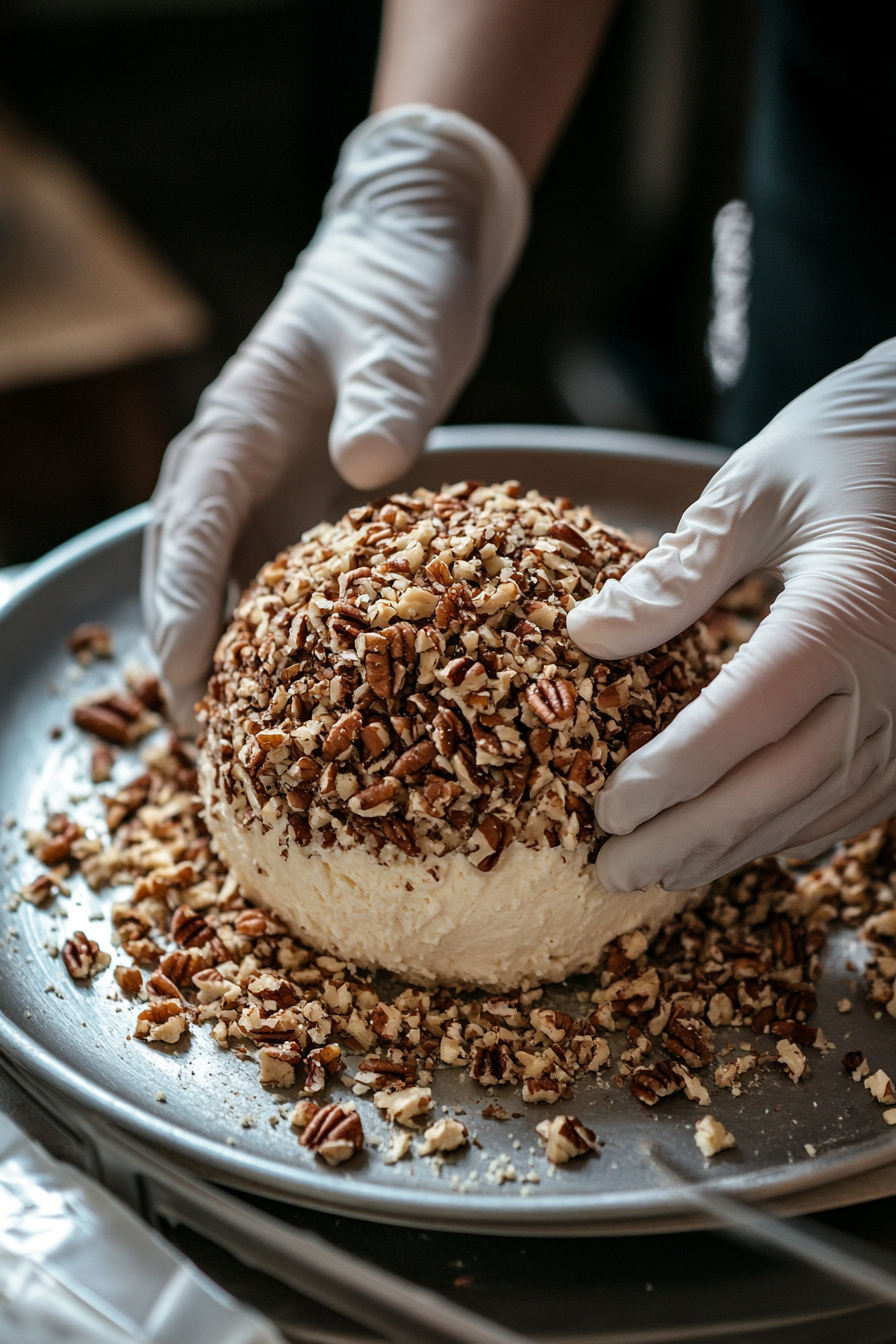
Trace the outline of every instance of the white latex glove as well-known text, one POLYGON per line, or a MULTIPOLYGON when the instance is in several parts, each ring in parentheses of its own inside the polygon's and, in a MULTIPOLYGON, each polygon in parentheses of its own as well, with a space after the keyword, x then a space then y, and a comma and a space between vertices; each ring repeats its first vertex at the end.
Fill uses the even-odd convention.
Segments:
POLYGON ((473 368, 485 343, 492 306, 518 258, 528 223, 528 189, 513 157, 493 135, 460 113, 410 104, 375 115, 354 131, 344 144, 320 226, 269 311, 202 397, 193 423, 174 440, 166 454, 146 536, 143 583, 143 618, 176 712, 183 720, 206 675, 220 628, 232 562, 243 582, 274 554, 346 501, 343 480, 361 490, 379 489, 406 472, 422 449, 427 431, 440 419, 473 368))
POLYGON ((609 890, 628 891, 659 881, 668 890, 694 887, 767 853, 812 858, 836 840, 859 833, 896 810, 896 341, 887 341, 801 395, 723 466, 680 522, 639 565, 576 608, 568 617, 569 634, 589 654, 612 660, 656 647, 699 618, 724 591, 751 571, 763 569, 783 581, 784 589, 749 642, 668 728, 626 760, 597 797, 598 824, 612 835, 598 854, 597 872, 609 890))

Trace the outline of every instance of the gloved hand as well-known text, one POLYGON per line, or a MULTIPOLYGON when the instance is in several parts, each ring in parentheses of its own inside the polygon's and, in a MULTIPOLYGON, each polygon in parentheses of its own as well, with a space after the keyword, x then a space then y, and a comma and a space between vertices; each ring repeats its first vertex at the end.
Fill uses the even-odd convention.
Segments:
POLYGON ((241 542, 241 581, 326 514, 348 484, 363 490, 379 489, 406 472, 422 448, 426 433, 447 409, 482 352, 493 304, 522 250, 528 217, 528 189, 513 157, 493 135, 460 113, 407 104, 373 116, 346 140, 319 228, 267 314, 201 398, 194 422, 169 445, 154 498, 144 553, 143 609, 146 628, 177 716, 184 721, 207 673, 220 627, 235 545, 241 542))
POLYGON ((610 890, 627 891, 658 881, 668 890, 695 887, 761 855, 780 853, 809 859, 838 839, 857 834, 896 809, 896 345, 893 338, 799 396, 723 466, 679 524, 638 566, 569 613, 568 632, 585 651, 606 660, 629 656, 660 645, 700 617, 723 592, 749 572, 762 569, 783 580, 784 589, 751 639, 671 725, 622 764, 597 798, 596 820, 612 836, 598 854, 597 873, 610 890))

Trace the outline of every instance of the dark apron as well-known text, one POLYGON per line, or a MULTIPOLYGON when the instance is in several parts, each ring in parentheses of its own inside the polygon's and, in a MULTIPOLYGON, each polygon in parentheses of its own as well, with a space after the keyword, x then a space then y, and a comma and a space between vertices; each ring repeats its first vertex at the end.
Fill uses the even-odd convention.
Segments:
POLYGON ((733 446, 747 441, 798 393, 896 332, 896 1, 885 0, 762 0, 753 111, 746 164, 746 195, 754 215, 749 351, 740 383, 720 400, 716 437, 733 446))

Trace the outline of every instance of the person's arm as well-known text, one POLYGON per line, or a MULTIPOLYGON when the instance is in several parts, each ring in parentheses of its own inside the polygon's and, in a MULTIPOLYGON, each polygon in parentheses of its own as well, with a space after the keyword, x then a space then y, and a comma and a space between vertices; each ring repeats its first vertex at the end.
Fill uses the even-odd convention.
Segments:
POLYGON ((386 0, 381 45, 372 105, 375 112, 406 103, 423 103, 463 113, 486 128, 507 146, 531 183, 539 174, 581 91, 615 5, 613 0, 462 0, 386 0))
POLYGON ((380 490, 408 469, 474 368, 487 338, 492 309, 524 245, 528 216, 528 183, 543 163, 583 83, 611 8, 611 0, 394 0, 387 9, 373 115, 345 141, 319 230, 266 315, 202 398, 194 421, 168 448, 144 544, 143 607, 147 631, 178 715, 184 723, 210 664, 231 571, 244 581, 257 566, 329 514, 342 512, 342 480, 364 490, 380 490))

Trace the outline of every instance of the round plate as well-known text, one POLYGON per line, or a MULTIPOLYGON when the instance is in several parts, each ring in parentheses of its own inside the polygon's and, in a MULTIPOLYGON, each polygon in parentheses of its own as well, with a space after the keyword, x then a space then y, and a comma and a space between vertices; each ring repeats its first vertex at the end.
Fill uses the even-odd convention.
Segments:
MULTIPOLYGON (((127 1039, 135 1009, 118 1001, 110 969, 88 989, 76 986, 50 952, 78 927, 113 952, 107 911, 120 892, 90 893, 79 877, 47 913, 26 904, 0 912, 0 1047, 17 1076, 35 1091, 45 1088, 130 1130, 210 1179, 274 1198, 359 1217, 452 1229, 564 1235, 695 1226, 700 1222, 648 1156, 654 1144, 695 1178, 786 1211, 817 1209, 890 1191, 878 1169, 894 1157, 878 1104, 847 1078, 837 1061, 842 1050, 860 1044, 876 1067, 893 1055, 893 1022, 872 1017, 845 962, 863 960, 857 936, 846 930, 831 938, 816 1020, 837 1046, 824 1057, 812 1051, 813 1077, 795 1087, 782 1072, 762 1075, 738 1098, 715 1093, 712 1110, 737 1137, 738 1147, 705 1164, 692 1140, 696 1108, 679 1093, 648 1113, 610 1078, 580 1081, 571 1107, 602 1139, 600 1154, 558 1170, 544 1162, 533 1128, 546 1112, 521 1103, 517 1092, 495 1093, 516 1117, 502 1124, 480 1117, 491 1097, 457 1070, 435 1073, 435 1104, 462 1108, 480 1147, 450 1156, 439 1173, 418 1157, 390 1167, 369 1147, 344 1167, 330 1171, 299 1147, 288 1123, 270 1124, 288 1095, 263 1092, 254 1064, 220 1053, 201 1028, 182 1047, 148 1046, 127 1039), (532 1163, 540 1182, 495 1181, 497 1169, 512 1164, 520 1177, 532 1163), (847 992, 857 1001, 853 1014, 841 1017, 834 1005, 847 992)), ((87 781, 89 743, 70 725, 71 701, 120 679, 128 662, 145 660, 137 598, 143 509, 139 509, 92 530, 39 563, 0 615, 0 816, 19 823, 2 831, 8 897, 41 870, 24 845, 22 829, 41 826, 47 810, 66 810, 86 823, 102 826, 102 809, 87 781), (116 661, 82 669, 68 656, 65 639, 77 622, 106 620, 115 631, 116 661)), ((447 479, 509 479, 592 503, 607 521, 655 535, 672 525, 726 455, 720 450, 624 434, 522 427, 440 430, 409 483, 437 486, 447 479)), ((373 1106, 360 1101, 366 1135, 385 1140, 387 1126, 373 1106)), ((122 754, 114 779, 119 786, 139 771, 139 756, 122 754)), ((574 1010, 573 985, 550 991, 551 1002, 574 1010)), ((343 508, 360 498, 347 491, 332 506, 343 508)), ((294 519, 294 535, 316 520, 294 519)), ((734 1044, 750 1033, 732 1032, 734 1044)))

